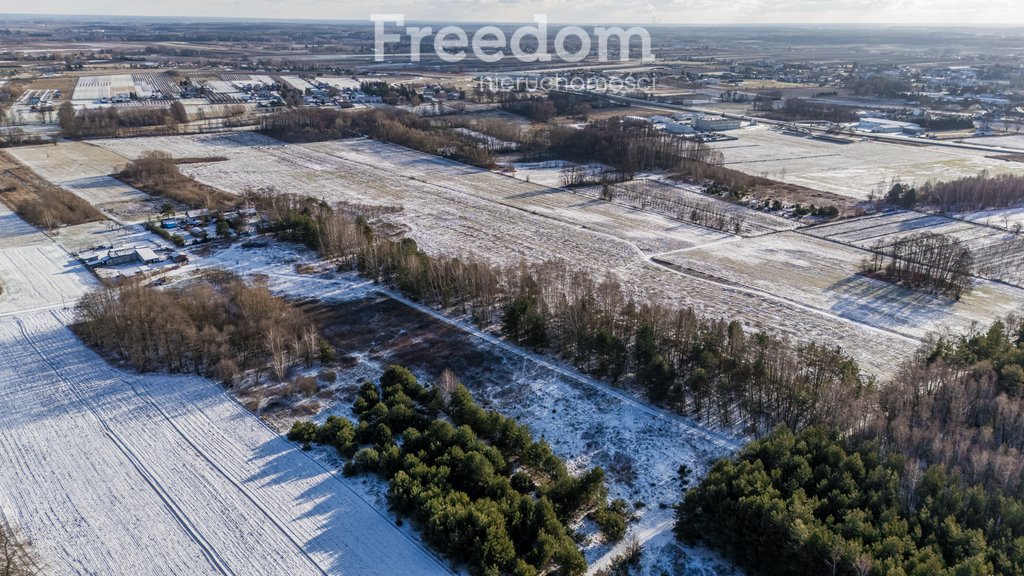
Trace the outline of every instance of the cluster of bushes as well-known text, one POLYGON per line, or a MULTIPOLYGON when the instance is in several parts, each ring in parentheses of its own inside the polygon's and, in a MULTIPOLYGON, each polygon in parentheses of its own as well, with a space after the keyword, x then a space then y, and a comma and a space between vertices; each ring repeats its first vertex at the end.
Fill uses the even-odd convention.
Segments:
POLYGON ((114 177, 149 194, 166 198, 192 208, 204 208, 214 210, 222 209, 237 204, 238 199, 233 195, 213 187, 201 183, 181 172, 176 161, 167 153, 160 151, 147 151, 137 159, 130 162, 114 177))
POLYGON ((923 470, 899 456, 882 454, 877 442, 843 442, 836 433, 812 427, 796 435, 783 428, 745 448, 734 460, 718 461, 699 486, 688 492, 678 509, 677 534, 685 540, 707 542, 756 575, 801 575, 820 574, 871 576, 902 574, 909 576, 1024 574, 1024 502, 978 486, 965 489, 939 465, 923 470))
POLYGON ((231 384, 242 370, 268 370, 278 379, 284 378, 289 368, 300 363, 310 364, 319 359, 329 358, 332 351, 309 320, 286 301, 273 295, 265 284, 258 281, 246 282, 231 274, 221 273, 184 287, 164 290, 130 284, 114 288, 102 288, 85 295, 77 305, 75 330, 87 344, 137 370, 204 374, 231 384))
POLYGON ((398 516, 411 518, 427 542, 454 561, 467 564, 474 574, 536 575, 557 570, 565 574, 581 574, 587 567, 566 525, 580 515, 597 510, 610 538, 620 539, 626 530, 622 503, 605 506, 604 472, 596 468, 578 478, 569 475, 564 462, 552 453, 545 441, 534 441, 527 427, 475 403, 467 389, 448 374, 437 387, 426 388, 405 368, 391 366, 382 375, 379 386, 365 381, 352 407, 359 424, 333 416, 322 427, 309 422, 297 422, 288 434, 292 441, 333 445, 341 456, 352 459, 345 466, 346 474, 377 473, 389 480, 389 503, 398 516))

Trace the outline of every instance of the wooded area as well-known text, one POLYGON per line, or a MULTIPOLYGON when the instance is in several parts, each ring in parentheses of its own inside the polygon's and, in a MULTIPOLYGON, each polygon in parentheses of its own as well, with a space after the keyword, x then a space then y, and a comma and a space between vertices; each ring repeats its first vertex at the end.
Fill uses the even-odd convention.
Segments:
POLYGON ((163 290, 129 283, 115 288, 101 288, 84 296, 77 305, 75 331, 88 344, 104 354, 137 370, 200 374, 216 378, 230 385, 244 371, 254 371, 258 377, 265 370, 278 379, 284 378, 289 368, 302 363, 308 365, 333 351, 320 338, 315 327, 301 312, 279 297, 273 296, 265 284, 258 281, 245 281, 229 273, 208 273, 204 279, 183 287, 163 290))
POLYGON ((494 159, 491 153, 470 136, 458 132, 441 123, 435 123, 429 119, 420 117, 410 112, 394 108, 380 108, 343 111, 321 108, 296 108, 261 117, 260 132, 274 138, 288 142, 313 142, 340 138, 364 136, 444 157, 475 166, 487 168, 493 167, 494 159))
POLYGON ((845 442, 835 433, 812 427, 796 435, 783 428, 749 445, 736 458, 719 461, 699 485, 688 492, 678 510, 676 533, 685 540, 707 542, 754 574, 774 576, 879 576, 899 574, 910 576, 1024 574, 1024 550, 1019 546, 1024 536, 1024 502, 978 486, 964 488, 939 465, 922 469, 904 458, 884 454, 876 441, 845 442))
POLYGON ((957 239, 950 236, 928 232, 909 235, 890 243, 880 242, 872 247, 872 257, 864 264, 862 271, 871 276, 912 288, 947 294, 958 299, 971 287, 974 261, 971 251, 957 239))
POLYGON ((427 542, 455 562, 467 564, 472 574, 528 576, 554 572, 570 575, 582 574, 587 566, 572 537, 568 525, 583 515, 607 510, 603 470, 597 467, 577 477, 570 475, 563 460, 554 455, 545 441, 534 441, 528 428, 512 419, 481 408, 454 376, 447 372, 432 387, 423 387, 408 370, 392 365, 381 377, 380 386, 364 381, 352 408, 359 421, 355 426, 347 419, 332 415, 322 427, 310 422, 297 422, 288 435, 294 442, 332 444, 341 456, 351 459, 345 467, 345 474, 376 473, 389 480, 388 502, 399 517, 411 518, 427 542))

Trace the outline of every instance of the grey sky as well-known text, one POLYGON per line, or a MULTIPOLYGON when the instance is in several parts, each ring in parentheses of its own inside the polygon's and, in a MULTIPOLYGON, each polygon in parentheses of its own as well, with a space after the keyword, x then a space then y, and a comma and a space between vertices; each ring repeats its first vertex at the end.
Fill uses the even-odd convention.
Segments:
POLYGON ((701 24, 716 23, 881 23, 897 25, 941 23, 948 24, 1024 24, 1024 10, 1018 0, 608 0, 429 0, 132 0, 45 0, 41 2, 17 3, 5 0, 0 7, 0 13, 93 14, 102 15, 186 16, 368 20, 370 13, 404 13, 408 19, 515 22, 532 20, 533 14, 547 14, 552 22, 582 23, 613 22, 701 24))

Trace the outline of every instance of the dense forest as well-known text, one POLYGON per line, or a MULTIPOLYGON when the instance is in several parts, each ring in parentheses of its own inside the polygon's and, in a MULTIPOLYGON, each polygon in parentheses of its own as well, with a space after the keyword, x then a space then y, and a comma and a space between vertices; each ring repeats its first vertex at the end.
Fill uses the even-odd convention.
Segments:
POLYGON ((77 305, 76 333, 88 344, 104 354, 137 370, 200 374, 214 377, 230 385, 243 371, 268 372, 278 379, 283 378, 291 366, 330 358, 334 352, 319 336, 315 326, 299 311, 284 300, 271 294, 266 285, 257 281, 245 281, 229 273, 208 273, 202 280, 179 288, 163 290, 131 284, 113 288, 102 288, 85 295, 77 305))
POLYGON ((473 574, 529 576, 543 573, 580 574, 587 568, 567 525, 586 514, 601 518, 607 536, 621 540, 626 524, 616 505, 608 505, 603 471, 598 467, 575 477, 569 474, 565 462, 553 454, 545 441, 534 441, 528 428, 512 419, 480 407, 450 373, 445 373, 433 387, 425 387, 406 369, 392 365, 382 375, 379 386, 366 380, 352 406, 359 424, 333 415, 322 426, 306 421, 296 422, 288 435, 292 441, 330 445, 347 461, 345 474, 376 473, 389 481, 388 497, 391 508, 402 518, 411 518, 427 542, 457 563, 466 564, 473 574))
POLYGON ((1024 423, 1024 323, 1017 317, 994 323, 988 330, 957 338, 936 340, 905 365, 893 381, 868 393, 858 420, 827 415, 795 436, 783 427, 750 446, 735 459, 720 461, 698 487, 688 492, 679 508, 677 533, 686 540, 702 539, 757 574, 930 575, 1024 574, 1024 423))
POLYGON ((677 534, 687 541, 705 541, 756 575, 922 576, 1024 574, 1024 502, 978 486, 965 488, 941 466, 922 468, 900 456, 886 454, 875 441, 845 442, 836 433, 813 427, 795 435, 782 427, 763 439, 751 443, 734 459, 720 460, 698 486, 688 492, 678 509, 677 534))

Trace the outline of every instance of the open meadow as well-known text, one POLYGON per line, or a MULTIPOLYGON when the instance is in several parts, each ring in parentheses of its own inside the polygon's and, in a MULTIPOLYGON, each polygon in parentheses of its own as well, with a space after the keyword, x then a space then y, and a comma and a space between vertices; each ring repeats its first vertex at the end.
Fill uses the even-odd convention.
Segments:
POLYGON ((887 190, 893 178, 906 183, 919 185, 931 180, 943 181, 970 176, 986 171, 993 175, 1006 172, 1020 172, 1019 164, 991 158, 996 153, 977 150, 939 147, 923 142, 894 143, 865 140, 842 143, 801 135, 794 135, 764 126, 755 126, 727 132, 737 140, 712 143, 712 147, 723 152, 725 166, 748 174, 764 176, 789 183, 865 200, 873 193, 877 196, 887 190))

